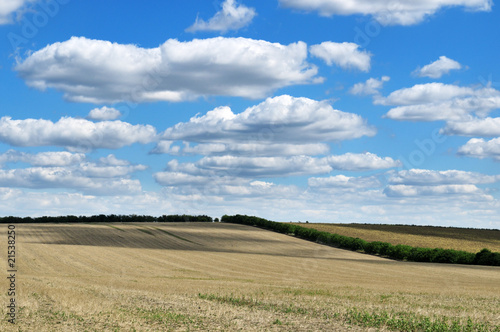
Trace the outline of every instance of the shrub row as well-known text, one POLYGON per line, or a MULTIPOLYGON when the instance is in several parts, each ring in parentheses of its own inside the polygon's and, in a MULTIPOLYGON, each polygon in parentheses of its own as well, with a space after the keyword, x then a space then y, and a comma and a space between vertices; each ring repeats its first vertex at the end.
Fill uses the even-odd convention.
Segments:
POLYGON ((158 217, 143 215, 102 215, 86 216, 55 216, 53 217, 47 216, 35 218, 29 217, 23 217, 25 218, 11 216, 7 217, 0 217, 0 223, 76 223, 94 223, 99 222, 103 223, 126 222, 214 222, 211 217, 203 215, 198 216, 184 215, 163 215, 158 217))
POLYGON ((243 215, 239 215, 229 216, 225 215, 221 218, 221 222, 241 224, 263 228, 281 233, 295 236, 299 238, 339 248, 363 252, 368 254, 377 255, 393 259, 420 262, 487 265, 500 266, 500 253, 492 252, 487 249, 484 249, 476 254, 458 250, 435 248, 436 249, 427 248, 413 247, 405 245, 393 245, 389 243, 376 241, 370 242, 361 239, 334 234, 300 226, 295 224, 280 223, 256 217, 243 215))

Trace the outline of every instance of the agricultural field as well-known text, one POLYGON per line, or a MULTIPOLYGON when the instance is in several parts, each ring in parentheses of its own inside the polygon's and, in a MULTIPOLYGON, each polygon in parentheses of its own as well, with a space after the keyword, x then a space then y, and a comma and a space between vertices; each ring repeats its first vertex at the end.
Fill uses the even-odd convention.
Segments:
MULTIPOLYGON (((219 223, 117 223, 110 224, 16 224, 17 243, 17 321, 15 325, 8 323, 6 314, 0 322, 0 331, 366 331, 411 330, 444 331, 445 326, 454 331, 500 331, 500 267, 400 262, 330 247, 249 226, 219 223)), ((2 276, 0 298, 4 311, 8 302, 8 280, 2 276)), ((1 245, 7 248, 6 238, 7 225, 3 224, 1 245)), ((1 249, 0 254, 3 262, 7 261, 6 250, 1 249)))
POLYGON ((485 248, 495 252, 500 252, 500 230, 475 229, 465 228, 422 226, 394 225, 360 224, 337 224, 315 223, 299 223, 300 226, 351 237, 358 238, 368 241, 380 241, 390 243, 394 245, 401 244, 417 247, 438 248, 460 250, 476 253, 485 248))

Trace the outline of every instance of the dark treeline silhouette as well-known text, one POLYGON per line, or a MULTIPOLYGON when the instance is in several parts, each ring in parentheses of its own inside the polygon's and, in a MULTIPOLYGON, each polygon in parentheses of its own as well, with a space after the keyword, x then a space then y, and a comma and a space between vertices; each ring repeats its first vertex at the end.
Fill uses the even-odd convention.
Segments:
POLYGON ((101 215, 85 216, 75 216, 71 215, 65 216, 46 216, 33 218, 31 217, 15 217, 11 216, 5 217, 0 217, 0 223, 8 223, 12 224, 21 223, 99 223, 134 222, 213 222, 212 217, 204 215, 195 216, 189 215, 163 215, 158 217, 145 215, 115 215, 113 214, 109 215, 99 214, 101 215))
POLYGON ((242 215, 229 216, 225 215, 221 218, 221 222, 241 224, 262 228, 285 234, 292 235, 299 238, 335 247, 400 260, 419 262, 446 263, 457 264, 468 264, 500 266, 500 253, 492 252, 488 249, 484 249, 475 254, 469 252, 450 249, 413 247, 406 245, 393 245, 389 243, 376 241, 370 242, 357 238, 349 237, 304 227, 294 224, 276 222, 257 217, 242 215))

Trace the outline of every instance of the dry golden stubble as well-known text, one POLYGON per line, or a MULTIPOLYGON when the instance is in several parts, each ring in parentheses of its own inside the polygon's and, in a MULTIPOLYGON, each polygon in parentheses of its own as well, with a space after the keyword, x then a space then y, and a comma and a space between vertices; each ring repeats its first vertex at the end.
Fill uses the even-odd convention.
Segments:
MULTIPOLYGON (((19 331, 140 331, 267 330, 271 331, 370 330, 368 326, 347 323, 352 308, 368 313, 388 313, 396 316, 403 311, 433 319, 450 318, 500 325, 500 268, 397 262, 353 252, 341 250, 246 226, 212 223, 154 224, 80 225, 19 225, 19 316, 15 328, 2 320, 0 329, 19 331)), ((0 300, 6 304, 7 296, 3 291, 0 300)), ((0 286, 5 287, 5 279, 0 286)))

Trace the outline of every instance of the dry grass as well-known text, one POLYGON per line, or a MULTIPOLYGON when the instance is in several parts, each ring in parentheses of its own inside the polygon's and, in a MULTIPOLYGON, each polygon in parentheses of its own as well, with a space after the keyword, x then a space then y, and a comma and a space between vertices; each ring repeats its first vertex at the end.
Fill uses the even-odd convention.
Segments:
MULTIPOLYGON (((353 312, 403 317, 405 312, 433 320, 450 319, 493 325, 500 325, 500 268, 398 262, 324 246, 291 237, 246 226, 214 223, 174 223, 170 224, 77 224, 40 225, 26 224, 17 226, 18 242, 18 323, 13 326, 4 319, 0 321, 0 330, 5 331, 322 331, 368 331, 371 323, 360 320, 353 312)), ((0 303, 7 304, 7 280, 2 277, 0 303)), ((2 232, 1 246, 6 247, 6 234, 2 232)), ((6 250, 0 250, 0 256, 4 262, 6 250)))
POLYGON ((379 241, 388 242, 394 245, 401 244, 419 247, 437 248, 463 250, 475 253, 484 248, 488 248, 492 251, 500 252, 500 230, 471 229, 446 227, 418 226, 396 225, 358 224, 334 224, 312 223, 301 223, 300 226, 312 228, 322 231, 358 238, 368 241, 379 241))

